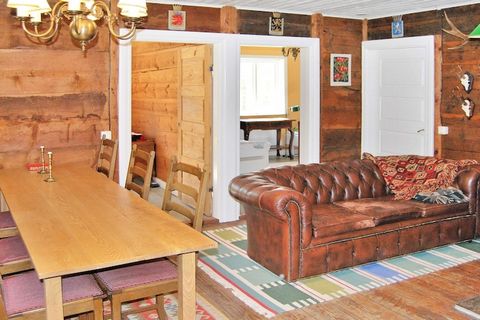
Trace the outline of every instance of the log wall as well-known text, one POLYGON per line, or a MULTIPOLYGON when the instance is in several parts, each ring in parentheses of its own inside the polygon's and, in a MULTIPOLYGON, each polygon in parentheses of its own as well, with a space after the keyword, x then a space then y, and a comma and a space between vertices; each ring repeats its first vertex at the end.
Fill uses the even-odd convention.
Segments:
POLYGON ((356 20, 326 17, 317 14, 312 17, 312 35, 320 38, 321 46, 321 76, 320 83, 321 87, 320 134, 320 158, 321 162, 334 160, 359 158, 360 154, 361 124, 361 59, 362 21, 356 20), (330 57, 331 53, 352 54, 352 85, 343 87, 330 86, 330 57))
MULTIPOLYGON (((115 46, 104 26, 100 28, 98 37, 84 56, 78 47, 73 44, 64 24, 56 43, 45 45, 38 45, 27 39, 19 24, 6 6, 6 0, 0 0, 0 116, 0 167, 16 167, 39 159, 38 148, 41 144, 55 152, 55 163, 82 162, 90 165, 94 164, 98 148, 99 130, 113 130, 115 137, 117 125, 116 92, 117 56, 115 46)), ((324 17, 316 21, 311 16, 285 14, 285 36, 312 36, 321 38, 322 69, 321 74, 321 135, 321 161, 358 157, 360 150, 361 87, 360 78, 360 45, 362 34, 362 21, 324 17), (329 87, 329 53, 351 53, 353 58, 352 87, 329 87)), ((437 34, 442 35, 442 76, 441 121, 450 128, 450 135, 442 137, 443 155, 452 158, 480 158, 480 149, 475 142, 480 126, 478 108, 472 119, 467 120, 460 109, 461 97, 467 97, 480 104, 480 88, 477 84, 468 96, 459 88, 458 77, 465 71, 469 71, 480 80, 478 48, 480 41, 474 40, 459 50, 452 51, 445 49, 460 42, 440 30, 447 26, 441 10, 403 16, 406 36, 437 34)), ((267 34, 269 12, 242 10, 230 10, 228 16, 222 9, 183 6, 187 13, 187 31, 217 32, 224 31, 255 34, 267 34), (221 21, 227 19, 233 23, 228 30, 221 25, 221 21)), ((469 33, 480 19, 480 4, 446 9, 453 22, 463 31, 469 33)), ((166 18, 170 5, 149 4, 149 18, 144 27, 152 29, 166 29, 166 18)), ((390 38, 390 18, 372 20, 368 22, 368 39, 390 38)))
POLYGON ((44 144, 48 151, 54 151, 54 163, 82 162, 93 166, 98 148, 101 130, 110 130, 110 96, 109 92, 110 62, 110 42, 105 27, 100 28, 98 37, 85 56, 78 47, 73 44, 65 26, 56 42, 49 45, 39 45, 32 42, 26 37, 19 23, 6 6, 6 0, 0 0, 0 168, 8 168, 22 166, 28 162, 39 161, 39 146, 44 144))
MULTIPOLYGON (((247 10, 238 10, 238 29, 239 33, 244 34, 265 35, 269 35, 269 19, 272 15, 272 12, 255 11, 247 10)), ((283 14, 280 16, 284 18, 284 36, 310 37, 310 15, 287 14, 283 14)))
MULTIPOLYGON (((480 160, 480 147, 477 142, 480 131, 480 114, 477 106, 472 118, 468 120, 461 109, 462 98, 469 98, 480 106, 480 67, 480 57, 478 53, 480 48, 480 41, 472 40, 462 48, 454 50, 447 49, 459 45, 463 41, 443 32, 441 28, 450 29, 443 15, 443 10, 406 15, 403 16, 406 36, 440 35, 442 39, 441 51, 442 57, 440 123, 449 127, 449 134, 441 137, 441 148, 440 153, 442 157, 458 159, 469 158, 480 160), (472 73, 476 80, 472 92, 468 95, 460 85, 459 77, 466 71, 472 73)), ((450 8, 445 10, 451 21, 462 31, 468 34, 480 21, 480 4, 461 6, 462 7, 450 8)), ((390 28, 391 18, 369 20, 369 40, 390 38, 390 28)))
MULTIPOLYGON (((182 10, 186 12, 186 31, 207 32, 221 32, 220 19, 220 14, 221 10, 218 8, 202 7, 182 6, 182 10)), ((172 9, 172 5, 156 4, 152 4, 148 3, 148 18, 146 23, 141 27, 145 29, 162 30, 168 30, 168 11, 172 9)))

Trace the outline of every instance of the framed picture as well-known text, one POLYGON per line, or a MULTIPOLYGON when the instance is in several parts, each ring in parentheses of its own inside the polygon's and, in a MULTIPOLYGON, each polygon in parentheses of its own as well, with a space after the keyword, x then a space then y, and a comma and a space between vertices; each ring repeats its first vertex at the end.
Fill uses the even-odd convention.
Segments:
POLYGON ((168 13, 168 29, 171 30, 179 30, 184 31, 186 28, 186 13, 185 11, 177 10, 169 10, 168 13))
POLYGON ((330 86, 351 86, 351 54, 330 54, 330 86))
POLYGON ((283 35, 284 27, 284 18, 281 18, 280 15, 276 14, 275 14, 269 18, 269 34, 272 35, 283 35))
POLYGON ((403 20, 396 20, 398 21, 393 21, 391 25, 392 29, 391 31, 392 37, 393 38, 403 37, 404 35, 404 29, 403 20))

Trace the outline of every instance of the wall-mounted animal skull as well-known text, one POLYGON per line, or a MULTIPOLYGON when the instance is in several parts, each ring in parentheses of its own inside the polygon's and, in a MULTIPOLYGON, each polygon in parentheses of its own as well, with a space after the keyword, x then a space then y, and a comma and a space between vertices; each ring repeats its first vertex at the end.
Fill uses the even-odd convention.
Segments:
POLYGON ((467 93, 470 93, 473 87, 474 77, 471 73, 467 72, 466 72, 461 76, 460 81, 461 83, 467 93))
POLYGON ((472 100, 468 99, 464 99, 461 107, 465 114, 468 119, 469 119, 473 116, 474 106, 475 106, 472 100))

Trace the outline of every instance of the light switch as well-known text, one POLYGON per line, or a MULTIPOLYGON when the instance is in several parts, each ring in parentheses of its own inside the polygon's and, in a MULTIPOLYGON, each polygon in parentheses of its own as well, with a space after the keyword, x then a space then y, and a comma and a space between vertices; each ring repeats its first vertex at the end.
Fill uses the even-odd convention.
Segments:
POLYGON ((100 134, 100 138, 103 139, 110 139, 112 138, 112 134, 111 131, 101 131, 100 134))
POLYGON ((449 131, 449 130, 448 126, 438 126, 438 134, 441 135, 448 135, 449 131))

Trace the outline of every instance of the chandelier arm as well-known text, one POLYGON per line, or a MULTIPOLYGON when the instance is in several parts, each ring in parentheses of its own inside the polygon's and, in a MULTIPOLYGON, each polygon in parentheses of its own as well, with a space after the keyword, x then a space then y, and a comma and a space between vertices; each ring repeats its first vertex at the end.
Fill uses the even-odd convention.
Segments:
POLYGON ((39 34, 38 30, 38 26, 34 25, 34 31, 29 30, 25 20, 22 21, 22 27, 25 33, 30 36, 32 37, 48 39, 54 36, 55 34, 54 30, 57 30, 58 21, 56 21, 52 16, 49 28, 44 32, 39 34))
POLYGON ((134 22, 131 23, 131 25, 130 29, 126 34, 122 35, 120 33, 116 33, 113 27, 113 22, 116 20, 112 19, 114 20, 108 20, 108 27, 111 34, 116 38, 122 40, 126 40, 131 39, 134 35, 136 30, 136 26, 134 22))
POLYGON ((111 11, 108 5, 102 1, 97 1, 99 0, 95 1, 92 7, 92 9, 98 6, 99 7, 105 12, 108 18, 110 18, 112 15, 111 11))
POLYGON ((103 9, 106 14, 106 17, 104 17, 107 21, 108 28, 111 34, 116 38, 122 40, 127 40, 131 38, 132 38, 135 33, 136 29, 135 21, 131 21, 131 24, 130 29, 126 34, 122 35, 120 33, 116 33, 114 29, 114 23, 117 21, 118 17, 112 13, 109 7, 102 1, 95 1, 94 6, 98 6, 103 9))
POLYGON ((38 26, 36 23, 34 26, 34 31, 29 30, 25 20, 22 20, 22 27, 25 33, 29 36, 39 38, 42 40, 48 40, 54 37, 58 30, 58 26, 62 15, 62 9, 68 5, 68 2, 62 0, 55 4, 51 12, 47 13, 50 18, 50 24, 48 28, 45 32, 41 33, 38 32, 38 26))

